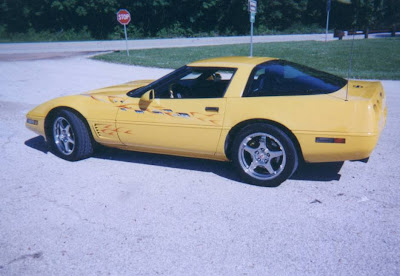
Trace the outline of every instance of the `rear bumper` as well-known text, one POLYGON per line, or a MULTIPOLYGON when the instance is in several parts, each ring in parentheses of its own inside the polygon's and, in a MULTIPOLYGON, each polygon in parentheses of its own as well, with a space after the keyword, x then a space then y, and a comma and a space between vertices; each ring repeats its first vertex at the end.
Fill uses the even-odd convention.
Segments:
POLYGON ((304 159, 307 162, 335 162, 349 160, 356 160, 368 158, 371 154, 376 145, 380 135, 354 135, 335 133, 327 134, 329 133, 295 133, 296 136, 301 146, 304 159), (346 143, 316 143, 316 137, 321 137, 344 138, 346 143))
POLYGON ((376 128, 377 132, 373 133, 353 133, 321 132, 308 132, 304 131, 294 132, 294 133, 298 140, 303 154, 304 160, 311 163, 316 162, 336 162, 350 160, 358 160, 368 158, 374 149, 386 124, 387 108, 385 105, 383 109, 380 113, 378 119, 376 128), (345 143, 316 143, 316 137, 339 138, 345 138, 345 143))

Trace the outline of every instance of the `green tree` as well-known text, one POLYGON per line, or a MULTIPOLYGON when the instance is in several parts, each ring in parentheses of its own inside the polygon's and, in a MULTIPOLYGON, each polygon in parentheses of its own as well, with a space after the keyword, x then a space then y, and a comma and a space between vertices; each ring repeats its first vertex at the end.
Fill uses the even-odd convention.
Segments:
POLYGON ((283 30, 295 24, 301 23, 307 7, 308 0, 272 0, 268 1, 258 1, 258 11, 257 17, 259 21, 257 24, 264 24, 268 26, 272 29, 283 30))
MULTIPOLYGON (((128 27, 132 34, 139 37, 170 36, 188 36, 201 33, 213 33, 217 35, 237 35, 248 34, 249 26, 249 15, 247 9, 247 0, 150 0, 142 1, 120 0, 0 0, 0 22, 1 32, 14 33, 25 33, 29 30, 61 33, 69 31, 76 32, 87 30, 95 39, 119 38, 122 34, 122 28, 116 20, 116 12, 122 8, 128 9, 132 16, 132 21, 128 27)), ((326 14, 326 0, 258 0, 258 12, 256 18, 256 26, 266 29, 282 31, 293 26, 318 24, 321 28, 325 26, 326 14)), ((388 27, 394 24, 400 24, 400 0, 352 0, 352 4, 348 5, 332 0, 331 23, 331 28, 340 28, 346 30, 352 28, 373 28, 388 27)))

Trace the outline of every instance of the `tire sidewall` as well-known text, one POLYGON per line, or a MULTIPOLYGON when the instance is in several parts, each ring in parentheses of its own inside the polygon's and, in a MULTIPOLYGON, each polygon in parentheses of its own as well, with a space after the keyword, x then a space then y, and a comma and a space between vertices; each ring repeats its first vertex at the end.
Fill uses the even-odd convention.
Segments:
MULTIPOLYGON (((75 114, 70 111, 66 110, 60 110, 55 113, 50 123, 50 128, 49 135, 50 133, 49 145, 52 153, 61 158, 70 161, 76 161, 84 158, 79 154, 79 150, 82 145, 82 140, 86 138, 82 136, 78 129, 78 124, 84 124, 75 114), (75 143, 73 152, 71 154, 67 155, 61 152, 57 146, 54 140, 54 124, 56 120, 61 117, 68 121, 72 129, 74 135, 75 143)), ((87 135, 85 132, 83 135, 87 135)))
POLYGON ((291 176, 297 168, 298 164, 298 159, 297 152, 293 143, 289 137, 283 131, 276 127, 271 125, 261 123, 257 123, 248 126, 242 129, 235 138, 232 147, 232 160, 240 175, 242 179, 249 183, 254 185, 261 186, 274 187, 279 185, 291 176), (279 175, 274 178, 267 180, 261 180, 253 177, 246 173, 243 169, 240 163, 239 158, 239 154, 240 146, 242 142, 247 136, 259 132, 268 134, 276 138, 281 144, 286 155, 286 161, 285 166, 283 170, 279 175))

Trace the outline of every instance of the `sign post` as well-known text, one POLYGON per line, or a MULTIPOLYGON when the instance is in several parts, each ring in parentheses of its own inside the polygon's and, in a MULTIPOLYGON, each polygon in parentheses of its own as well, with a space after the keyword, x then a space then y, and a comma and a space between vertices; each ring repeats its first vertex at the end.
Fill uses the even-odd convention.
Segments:
POLYGON ((124 31, 126 43, 126 48, 127 56, 129 56, 128 44, 127 33, 126 25, 130 23, 131 19, 130 13, 125 9, 120 9, 117 13, 117 18, 118 22, 124 26, 124 31))
POLYGON ((329 25, 329 21, 331 6, 331 0, 327 0, 327 13, 326 28, 325 38, 325 42, 327 42, 328 32, 329 25))
POLYGON ((249 0, 248 4, 249 6, 250 18, 251 28, 250 33, 251 31, 250 40, 250 57, 254 56, 253 55, 253 27, 255 20, 255 15, 257 11, 257 1, 255 0, 249 0))

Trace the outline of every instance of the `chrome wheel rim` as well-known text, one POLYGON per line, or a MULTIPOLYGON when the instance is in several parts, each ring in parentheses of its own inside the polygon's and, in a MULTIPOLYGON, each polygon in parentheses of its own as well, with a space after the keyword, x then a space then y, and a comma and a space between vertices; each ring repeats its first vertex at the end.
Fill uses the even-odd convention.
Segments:
POLYGON ((59 151, 65 155, 69 155, 73 153, 75 145, 75 137, 74 133, 70 124, 66 119, 62 117, 58 117, 54 122, 53 127, 53 135, 54 141, 59 151))
POLYGON ((259 132, 261 133, 254 133, 249 135, 242 140, 239 150, 239 161, 240 165, 245 172, 252 177, 261 180, 271 180, 281 174, 285 167, 286 161, 286 153, 280 141, 272 135, 259 132))

